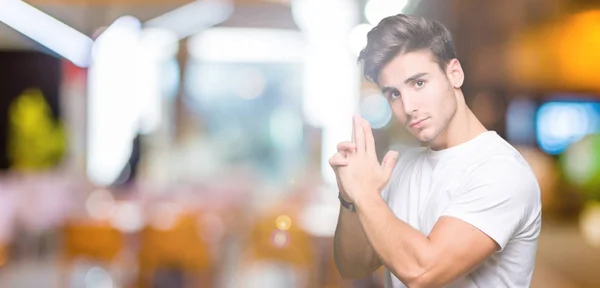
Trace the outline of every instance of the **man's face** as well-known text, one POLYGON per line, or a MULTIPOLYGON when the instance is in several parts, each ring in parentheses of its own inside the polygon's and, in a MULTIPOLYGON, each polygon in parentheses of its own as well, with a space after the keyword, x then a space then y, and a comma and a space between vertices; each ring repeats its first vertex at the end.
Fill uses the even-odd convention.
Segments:
POLYGON ((457 104, 454 88, 446 75, 440 68, 430 51, 417 51, 399 55, 381 70, 379 77, 379 84, 384 95, 388 100, 395 116, 419 141, 429 142, 435 139, 444 131, 456 112, 457 104))

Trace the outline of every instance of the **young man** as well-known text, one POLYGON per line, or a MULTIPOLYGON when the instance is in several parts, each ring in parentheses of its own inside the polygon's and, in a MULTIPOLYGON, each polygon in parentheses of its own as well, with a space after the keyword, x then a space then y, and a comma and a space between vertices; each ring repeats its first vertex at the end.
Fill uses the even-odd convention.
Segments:
POLYGON ((389 151, 380 165, 377 160, 372 132, 367 121, 357 116, 354 120, 353 141, 340 143, 336 154, 329 160, 337 176, 342 206, 336 231, 334 256, 340 275, 349 278, 362 278, 384 265, 386 269, 386 287, 529 287, 533 271, 541 220, 540 189, 534 174, 522 156, 496 133, 485 128, 467 106, 461 89, 464 79, 463 71, 456 57, 450 33, 442 24, 417 17, 397 15, 385 19, 368 34, 368 43, 360 56, 366 78, 377 84, 388 99, 396 119, 421 141, 428 143, 428 147, 416 148, 403 153, 401 157, 394 151, 389 151))

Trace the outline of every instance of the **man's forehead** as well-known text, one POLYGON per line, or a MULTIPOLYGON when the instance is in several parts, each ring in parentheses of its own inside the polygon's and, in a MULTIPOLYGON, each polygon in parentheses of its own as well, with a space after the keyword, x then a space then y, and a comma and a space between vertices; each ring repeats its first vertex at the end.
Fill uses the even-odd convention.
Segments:
POLYGON ((403 54, 397 56, 385 66, 382 68, 379 78, 379 84, 381 87, 386 86, 391 86, 388 84, 394 84, 398 85, 405 81, 408 78, 416 74, 423 73, 432 73, 435 69, 439 69, 430 51, 416 51, 403 54))

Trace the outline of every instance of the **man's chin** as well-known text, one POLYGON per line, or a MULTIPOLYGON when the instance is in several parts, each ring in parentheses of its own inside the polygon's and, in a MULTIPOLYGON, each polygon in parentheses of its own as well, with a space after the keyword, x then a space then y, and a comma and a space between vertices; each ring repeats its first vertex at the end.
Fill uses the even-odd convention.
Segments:
POLYGON ((429 143, 435 139, 431 137, 422 137, 418 139, 420 140, 418 141, 425 143, 429 143))
POLYGON ((433 135, 426 130, 428 129, 424 129, 412 134, 420 141, 423 142, 428 142, 432 141, 435 137, 431 136, 433 135))

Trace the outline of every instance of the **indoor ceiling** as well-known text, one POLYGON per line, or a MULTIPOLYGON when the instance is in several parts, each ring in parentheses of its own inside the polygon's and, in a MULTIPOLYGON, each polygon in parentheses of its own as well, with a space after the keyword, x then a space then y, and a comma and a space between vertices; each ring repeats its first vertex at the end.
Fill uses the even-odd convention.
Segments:
MULTIPOLYGON (((130 15, 135 17, 143 22, 154 18, 184 5, 193 2, 188 0, 60 0, 30 0, 26 2, 75 29, 89 36, 93 35, 98 29, 109 25, 121 16, 130 15)), ((293 21, 288 0, 234 0, 235 8, 233 15, 220 26, 277 28, 288 29, 297 29, 293 21)), ((29 49, 37 47, 37 43, 29 39, 5 24, 0 22, 0 49, 29 49)))

